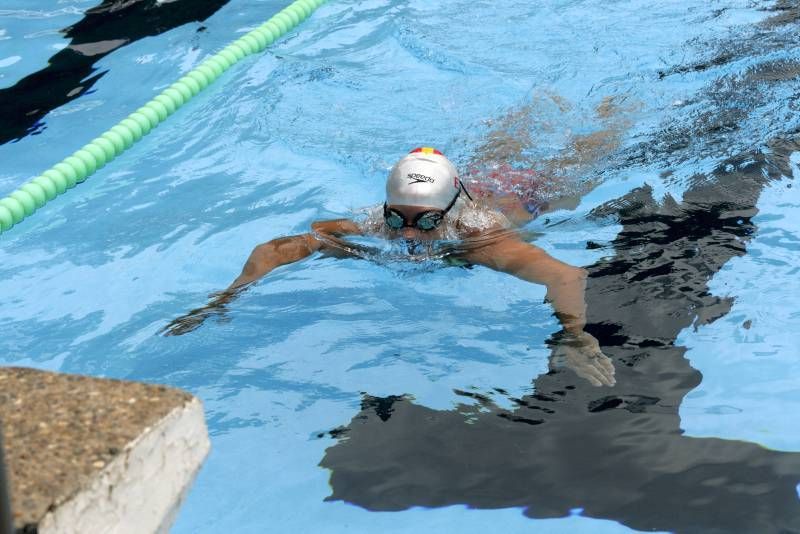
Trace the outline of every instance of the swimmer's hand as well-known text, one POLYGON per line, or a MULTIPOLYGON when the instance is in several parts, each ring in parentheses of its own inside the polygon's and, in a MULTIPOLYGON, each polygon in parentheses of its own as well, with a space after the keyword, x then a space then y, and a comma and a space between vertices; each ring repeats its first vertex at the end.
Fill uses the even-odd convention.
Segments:
POLYGON ((210 294, 212 299, 208 304, 202 307, 192 310, 186 314, 176 318, 158 331, 158 335, 169 336, 173 336, 182 335, 193 331, 202 325, 205 320, 213 316, 224 318, 227 311, 226 304, 233 296, 232 292, 225 291, 210 294))
POLYGON ((174 336, 186 334, 200 327, 207 318, 214 314, 214 312, 199 308, 188 313, 173 320, 160 330, 158 333, 165 336, 174 336))
POLYGON ((596 338, 586 332, 582 331, 578 333, 566 332, 559 336, 553 348, 553 356, 550 366, 563 365, 572 369, 575 373, 595 386, 613 386, 616 382, 614 377, 615 371, 612 361, 602 352, 596 338))

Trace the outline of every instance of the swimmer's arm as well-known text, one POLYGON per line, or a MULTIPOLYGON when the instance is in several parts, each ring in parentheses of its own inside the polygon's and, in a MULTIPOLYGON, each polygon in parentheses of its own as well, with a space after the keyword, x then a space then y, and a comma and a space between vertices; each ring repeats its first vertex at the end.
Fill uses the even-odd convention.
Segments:
POLYGON ((278 238, 259 245, 255 247, 246 261, 240 274, 225 291, 225 293, 232 293, 258 280, 276 268, 280 266, 296 262, 309 256, 321 248, 321 242, 309 234, 302 234, 293 236, 278 238))
POLYGON ((303 234, 275 239, 257 246, 252 251, 239 276, 225 290, 211 294, 211 299, 207 304, 171 321, 159 332, 165 335, 181 335, 196 329, 210 316, 224 316, 227 310, 226 305, 232 301, 250 285, 278 267, 301 260, 319 251, 326 252, 328 248, 335 248, 325 243, 322 239, 335 243, 340 237, 361 233, 359 226, 351 220, 337 220, 316 222, 312 224, 312 233, 303 234))
POLYGON ((495 270, 511 274, 524 280, 545 285, 547 289, 547 298, 552 304, 556 315, 563 327, 564 333, 553 347, 551 366, 565 365, 595 386, 613 386, 615 370, 611 360, 603 354, 598 341, 590 334, 583 330, 586 322, 586 306, 584 296, 586 281, 586 272, 582 269, 568 265, 553 258, 540 248, 515 238, 506 238, 467 253, 463 257, 472 263, 486 266, 495 270))
POLYGON ((552 303, 556 315, 566 332, 576 334, 582 332, 586 322, 586 307, 584 296, 586 281, 586 271, 580 268, 571 266, 552 257, 540 248, 516 238, 507 238, 469 252, 464 256, 467 261, 510 274, 524 280, 547 286, 546 298, 552 303))
POLYGON ((360 227, 353 221, 346 219, 319 221, 312 224, 312 232, 298 235, 275 239, 255 247, 245 264, 241 273, 226 291, 230 292, 247 285, 261 278, 279 266, 290 264, 302 260, 316 252, 324 251, 332 247, 324 241, 338 242, 338 238, 350 235, 356 235, 361 233, 360 227))

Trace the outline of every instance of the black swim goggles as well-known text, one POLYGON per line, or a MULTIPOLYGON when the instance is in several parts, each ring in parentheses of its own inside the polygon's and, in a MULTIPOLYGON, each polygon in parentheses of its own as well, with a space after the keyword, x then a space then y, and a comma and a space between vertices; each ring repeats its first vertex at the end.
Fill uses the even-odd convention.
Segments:
POLYGON ((403 214, 384 203, 383 209, 384 213, 384 220, 389 227, 395 230, 399 230, 405 227, 411 227, 425 232, 433 230, 439 226, 444 218, 444 215, 452 208, 459 197, 462 189, 471 201, 473 199, 459 179, 459 190, 448 205, 442 210, 431 210, 422 212, 416 215, 410 223, 403 214))

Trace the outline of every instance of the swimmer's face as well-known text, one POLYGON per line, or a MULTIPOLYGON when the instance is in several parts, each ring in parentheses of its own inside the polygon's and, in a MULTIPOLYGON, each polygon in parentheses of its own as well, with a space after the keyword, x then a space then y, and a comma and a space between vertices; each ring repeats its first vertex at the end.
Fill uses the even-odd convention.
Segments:
POLYGON ((387 225, 392 232, 399 237, 409 240, 427 241, 437 239, 439 236, 438 226, 434 227, 430 230, 424 230, 413 223, 422 214, 432 212, 442 212, 442 210, 427 206, 414 206, 393 204, 387 206, 387 213, 391 213, 399 215, 402 219, 403 226, 398 229, 389 224, 387 219, 387 225))

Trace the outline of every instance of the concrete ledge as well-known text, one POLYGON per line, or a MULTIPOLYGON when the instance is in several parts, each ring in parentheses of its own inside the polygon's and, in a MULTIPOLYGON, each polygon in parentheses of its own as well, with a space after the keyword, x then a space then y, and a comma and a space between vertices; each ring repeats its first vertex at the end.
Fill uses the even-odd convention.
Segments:
POLYGON ((14 525, 18 532, 59 533, 87 532, 134 533, 167 532, 179 506, 209 449, 209 443, 201 403, 183 391, 162 386, 61 374, 21 368, 0 368, 0 419, 3 425, 7 469, 10 482, 14 525))

